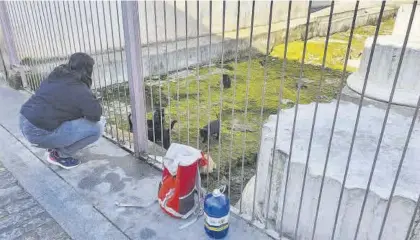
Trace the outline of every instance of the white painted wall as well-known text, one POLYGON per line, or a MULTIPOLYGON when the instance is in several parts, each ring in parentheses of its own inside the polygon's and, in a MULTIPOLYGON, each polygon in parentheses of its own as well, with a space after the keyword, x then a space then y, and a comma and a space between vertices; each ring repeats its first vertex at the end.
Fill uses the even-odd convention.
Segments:
MULTIPOLYGON (((122 16, 120 2, 113 1, 109 2, 83 2, 72 1, 68 2, 11 2, 7 4, 14 29, 14 36, 18 49, 21 58, 29 56, 34 57, 50 57, 60 55, 66 55, 71 52, 88 50, 90 46, 93 51, 103 49, 124 46, 122 27, 122 16)), ((209 35, 210 22, 208 1, 200 1, 198 19, 197 15, 197 1, 187 1, 187 14, 184 1, 176 1, 176 14, 173 1, 167 1, 166 8, 166 32, 168 41, 173 41, 176 37, 181 38, 197 36, 197 23, 200 35, 209 35), (175 13, 177 22, 177 32, 175 32, 175 13), (188 29, 186 34, 186 25, 188 29)), ((163 1, 156 1, 156 23, 155 25, 154 5, 152 1, 139 1, 142 45, 148 42, 156 42, 156 33, 158 42, 165 40, 165 27, 163 1)), ((255 26, 263 26, 268 24, 270 1, 256 1, 255 8, 255 26)), ((226 1, 226 9, 225 32, 236 30, 237 1, 226 1)), ((212 33, 221 35, 222 30, 222 1, 213 1, 212 20, 212 33)), ((252 1, 241 1, 240 22, 240 28, 250 27, 251 23, 252 1)), ((273 8, 273 23, 286 20, 288 2, 276 1, 273 8)), ((307 1, 298 1, 292 4, 292 19, 305 16, 307 11, 307 1)))

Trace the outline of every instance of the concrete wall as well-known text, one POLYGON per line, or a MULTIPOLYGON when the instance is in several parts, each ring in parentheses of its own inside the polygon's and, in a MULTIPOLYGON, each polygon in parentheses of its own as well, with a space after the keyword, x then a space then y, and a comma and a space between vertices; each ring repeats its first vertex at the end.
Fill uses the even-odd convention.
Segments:
MULTIPOLYGON (((78 2, 24 2, 8 4, 9 12, 11 16, 17 48, 21 59, 27 57, 42 57, 65 56, 74 51, 84 51, 93 52, 107 49, 120 48, 124 46, 120 6, 115 2, 111 2, 111 6, 102 2, 80 2, 80 10, 78 2), (54 20, 61 16, 63 21, 58 23, 54 20)), ((186 15, 184 2, 177 1, 176 9, 172 2, 167 2, 166 8, 168 45, 163 44, 165 29, 163 14, 163 3, 158 1, 156 5, 157 13, 157 25, 154 24, 154 2, 140 2, 141 32, 141 37, 143 45, 143 60, 144 76, 154 75, 185 68, 192 65, 209 63, 211 58, 214 61, 220 60, 222 52, 221 34, 222 30, 222 3, 218 1, 213 1, 212 38, 209 37, 209 6, 207 1, 200 1, 198 19, 196 2, 188 2, 188 11, 186 15), (177 18, 177 42, 170 40, 175 40, 175 10, 177 18), (189 40, 185 41, 185 29, 186 21, 189 40), (200 36, 197 42, 197 23, 199 24, 200 36), (160 43, 156 46, 156 27, 158 34, 157 39, 160 43)), ((103 66, 112 73, 101 76, 102 86, 124 81, 122 67, 125 63, 125 54, 115 53, 96 55, 98 71, 103 66), (117 77, 112 80, 110 76, 117 77)), ((253 46, 254 50, 265 53, 267 41, 269 1, 256 1, 255 10, 255 24, 253 36, 253 46)), ((224 60, 230 60, 235 56, 236 40, 236 19, 237 1, 226 1, 226 18, 224 50, 224 60)), ((270 46, 284 42, 288 2, 275 1, 270 46)), ((290 41, 303 39, 306 26, 307 2, 297 1, 292 4, 290 35, 290 41)), ((240 27, 238 48, 242 54, 248 54, 251 17, 252 8, 251 1, 241 1, 240 27)), ((354 5, 347 2, 336 2, 332 26, 332 32, 346 31, 350 28, 353 16, 354 5)), ((329 7, 311 14, 309 29, 309 37, 325 36, 328 23, 329 7)), ((359 8, 357 26, 374 23, 378 17, 379 11, 378 2, 362 2, 359 8)), ((37 64, 36 68, 38 72, 47 73, 61 61, 51 61, 47 64, 37 64)), ((384 18, 394 17, 396 11, 395 5, 389 4, 384 13, 384 18)), ((313 7, 321 7, 325 2, 313 7)))
MULTIPOLYGON (((11 16, 15 32, 14 33, 21 57, 52 57, 58 55, 65 55, 71 52, 83 50, 91 46, 92 52, 101 50, 101 44, 103 49, 124 46, 122 27, 122 16, 120 2, 59 2, 55 3, 49 2, 23 2, 21 3, 7 3, 8 9, 11 16), (122 41, 118 39, 120 33, 122 41), (61 18, 61 22, 56 20, 61 18)), ((187 1, 187 7, 183 1, 176 1, 176 9, 173 1, 166 1, 166 33, 168 41, 174 41, 176 37, 180 39, 187 37, 197 37, 197 26, 201 35, 208 35, 210 26, 209 7, 209 1, 200 1, 197 16, 197 1, 187 1), (177 24, 175 32, 175 14, 177 24)), ((152 1, 139 1, 141 25, 141 39, 143 44, 165 41, 165 35, 164 6, 163 1, 156 1, 156 23, 154 12, 155 7, 152 1)), ((256 1, 255 6, 255 26, 264 26, 268 24, 269 8, 269 1, 256 1)), ((236 30, 237 1, 226 1, 226 9, 225 32, 236 30)), ((222 32, 222 1, 213 1, 212 20, 212 33, 217 35, 222 32)), ((252 1, 241 1, 240 20, 240 28, 250 27, 251 21, 252 1)), ((278 2, 274 3, 273 14, 273 23, 283 21, 287 12, 287 2, 278 2)), ((304 17, 307 9, 307 2, 294 2, 292 9, 292 19, 304 17)))
MULTIPOLYGON (((72 52, 89 50, 93 52, 108 49, 124 47, 124 37, 122 31, 122 16, 120 2, 27 2, 17 3, 13 2, 7 4, 14 30, 14 34, 20 57, 53 57, 59 55, 66 55, 72 52)), ((198 27, 200 36, 206 36, 210 33, 209 1, 200 1, 197 16, 197 2, 187 1, 187 9, 183 1, 176 1, 176 9, 172 1, 168 1, 166 5, 166 33, 168 41, 190 37, 196 37, 198 27), (175 14, 177 24, 175 25, 175 14)), ((165 33, 164 8, 163 1, 156 1, 156 24, 154 14, 155 4, 150 1, 139 2, 141 26, 141 36, 142 44, 161 42, 165 41, 165 33)), ((267 32, 270 1, 256 1, 254 27, 264 27, 256 33, 267 32)), ((284 27, 287 14, 288 2, 280 1, 275 1, 273 8, 273 32, 278 31, 284 27), (282 25, 276 27, 276 23, 282 25)), ((212 33, 215 38, 220 38, 222 30, 222 1, 213 1, 212 20, 212 33)), ((292 4, 291 18, 294 26, 304 24, 308 5, 307 1, 297 1, 292 4)), ((226 1, 226 8, 225 33, 236 31, 237 1, 226 1)), ((251 26, 252 6, 252 1, 241 1, 240 16, 240 29, 247 29, 251 26)), ((355 7, 347 2, 337 2, 335 12, 341 16, 343 12, 352 12, 355 7)), ((378 3, 361 3, 360 9, 377 7, 378 3)), ((328 5, 328 1, 315 1, 313 9, 328 5)), ((324 9, 321 15, 314 14, 312 20, 328 14, 328 10, 324 9)), ((326 30, 325 24, 314 28, 320 28, 326 30)), ((362 20, 359 24, 367 24, 362 20)), ((236 34, 232 34, 231 39, 236 34)))

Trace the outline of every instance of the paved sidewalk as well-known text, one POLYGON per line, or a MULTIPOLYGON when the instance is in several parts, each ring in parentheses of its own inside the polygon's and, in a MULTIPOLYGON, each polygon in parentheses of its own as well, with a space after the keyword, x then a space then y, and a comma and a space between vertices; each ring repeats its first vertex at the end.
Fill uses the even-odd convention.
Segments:
MULTIPOLYGON (((138 239, 143 240, 171 240, 208 239, 203 228, 203 222, 202 218, 186 229, 180 231, 179 227, 187 221, 171 218, 161 210, 158 204, 154 204, 147 208, 122 208, 115 205, 116 201, 121 202, 147 204, 156 200, 157 190, 161 177, 161 173, 146 163, 135 158, 130 154, 104 138, 83 150, 78 157, 82 160, 82 164, 76 168, 70 170, 66 170, 50 165, 46 162, 46 151, 31 146, 21 134, 18 124, 19 109, 30 95, 21 91, 16 91, 0 85, 0 149, 0 158, 4 166, 12 173, 19 183, 50 215, 72 239, 77 240, 112 240, 138 239)), ((230 220, 230 230, 227 239, 254 240, 272 239, 266 234, 232 213, 230 220)))
POLYGON ((65 240, 70 238, 67 234, 61 227, 30 194, 21 187, 14 176, 3 165, 0 158, 0 239, 5 240, 11 239, 44 240, 65 240))

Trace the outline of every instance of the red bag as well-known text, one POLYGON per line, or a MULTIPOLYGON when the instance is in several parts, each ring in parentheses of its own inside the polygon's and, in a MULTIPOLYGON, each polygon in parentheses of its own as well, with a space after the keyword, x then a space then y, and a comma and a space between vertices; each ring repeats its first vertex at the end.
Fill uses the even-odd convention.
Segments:
POLYGON ((201 181, 198 167, 207 165, 207 161, 202 152, 189 146, 173 143, 168 150, 163 160, 164 168, 162 175, 162 180, 159 185, 158 200, 161 207, 165 212, 174 217, 185 219, 195 212, 200 203, 201 193, 201 181))

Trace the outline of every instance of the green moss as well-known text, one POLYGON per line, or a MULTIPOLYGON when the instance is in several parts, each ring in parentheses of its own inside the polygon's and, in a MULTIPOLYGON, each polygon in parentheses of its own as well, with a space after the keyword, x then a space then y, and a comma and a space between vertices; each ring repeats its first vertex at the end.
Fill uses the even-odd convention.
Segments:
MULTIPOLYGON (((328 45, 326 61, 326 67, 331 69, 342 70, 344 64, 350 33, 350 29, 349 31, 334 34, 330 36, 330 41, 328 45)), ((363 51, 365 42, 368 37, 373 36, 376 28, 376 26, 364 26, 355 29, 352 41, 351 53, 350 54, 350 59, 355 59, 359 57, 361 52, 363 51)), ((308 41, 307 46, 307 51, 305 57, 305 63, 316 65, 321 65, 323 60, 325 44, 325 37, 323 38, 318 37, 308 41)), ((288 44, 287 59, 301 61, 304 43, 303 41, 296 41, 288 44)), ((388 35, 392 33, 395 20, 393 19, 389 19, 382 22, 381 25, 379 35, 388 35)), ((280 58, 283 58, 285 45, 281 44, 273 48, 272 56, 280 58)), ((357 70, 353 67, 348 66, 347 71, 354 71, 357 70)))
MULTIPOLYGON (((172 119, 180 119, 174 131, 174 141, 197 146, 198 129, 207 124, 209 120, 215 120, 220 109, 220 97, 223 97, 222 112, 222 147, 220 156, 222 164, 221 168, 222 172, 226 172, 229 160, 236 166, 242 159, 244 140, 246 145, 245 161, 258 151, 259 132, 264 120, 271 114, 275 114, 277 110, 282 72, 282 60, 270 57, 266 64, 267 71, 264 78, 264 67, 259 63, 264 61, 263 56, 252 60, 249 65, 247 61, 238 62, 235 81, 235 63, 227 63, 227 68, 224 72, 230 75, 232 82, 232 87, 228 89, 220 89, 221 70, 214 68, 201 68, 199 82, 196 76, 191 76, 169 84, 169 96, 167 92, 167 84, 162 86, 163 99, 167 99, 161 104, 167 108, 172 119), (230 156, 231 128, 233 119, 240 122, 255 130, 247 133, 237 131, 233 132, 233 149, 232 156, 230 156), (262 95, 265 81, 264 106, 262 95), (261 122, 261 108, 263 104, 263 118, 261 122), (232 109, 236 111, 232 118, 232 109), (250 71, 248 76, 248 64, 250 71), (169 107, 168 102, 172 102, 169 107)), ((319 66, 305 65, 303 74, 305 78, 311 79, 313 82, 306 84, 306 88, 301 90, 300 103, 307 104, 314 101, 317 94, 318 83, 321 78, 321 70, 319 66)), ((283 97, 295 101, 297 92, 296 84, 300 71, 300 63, 295 61, 287 61, 283 97)), ((322 101, 329 101, 335 97, 335 90, 341 75, 340 71, 330 70, 325 72, 325 79, 329 79, 328 83, 324 80, 321 95, 325 96, 322 101)), ((213 159, 218 160, 218 141, 213 141, 210 145, 210 149, 213 159)), ((198 144, 199 148, 206 150, 208 145, 198 144)), ((283 108, 291 106, 284 105, 283 108)))
POLYGON ((35 63, 35 59, 31 57, 23 57, 20 63, 22 65, 33 65, 35 63))

